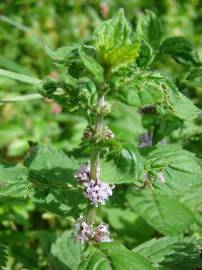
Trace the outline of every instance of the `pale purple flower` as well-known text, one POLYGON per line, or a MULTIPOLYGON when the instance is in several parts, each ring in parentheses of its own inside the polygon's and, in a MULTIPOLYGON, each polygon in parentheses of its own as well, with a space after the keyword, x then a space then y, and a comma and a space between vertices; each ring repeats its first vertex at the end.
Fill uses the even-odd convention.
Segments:
POLYGON ((102 223, 104 224, 101 224, 97 227, 93 233, 93 236, 96 242, 112 242, 112 238, 111 240, 110 235, 109 226, 110 225, 102 223))
POLYGON ((76 221, 76 222, 74 226, 74 235, 75 239, 83 242, 90 240, 91 237, 93 232, 92 229, 92 227, 85 222, 82 216, 76 221))
POLYGON ((86 190, 84 193, 85 197, 92 201, 90 202, 96 206, 98 206, 99 203, 104 204, 105 204, 105 202, 112 194, 112 189, 115 187, 108 184, 100 181, 96 181, 92 180, 83 184, 86 188, 86 190))
POLYGON ((147 133, 144 133, 140 135, 139 142, 139 147, 144 147, 153 145, 152 144, 152 135, 147 133))
POLYGON ((83 165, 82 165, 78 171, 74 174, 74 178, 82 182, 88 182, 90 179, 90 164, 88 163, 83 165))
POLYGON ((97 228, 93 229, 92 226, 89 225, 85 222, 83 217, 81 216, 76 222, 74 226, 74 237, 77 241, 86 242, 84 241, 94 240, 97 242, 111 242, 112 240, 110 237, 110 233, 108 224, 100 224, 97 228))
POLYGON ((162 172, 158 172, 157 175, 157 182, 161 184, 165 184, 166 182, 165 176, 164 176, 162 172))

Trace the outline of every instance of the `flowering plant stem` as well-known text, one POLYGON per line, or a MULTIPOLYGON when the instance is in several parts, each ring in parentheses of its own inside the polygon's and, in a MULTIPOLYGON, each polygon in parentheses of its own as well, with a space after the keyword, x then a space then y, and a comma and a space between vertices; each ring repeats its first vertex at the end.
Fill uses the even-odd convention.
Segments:
MULTIPOLYGON (((104 106, 104 95, 100 95, 98 98, 98 104, 97 102, 98 111, 96 117, 95 130, 95 134, 96 138, 100 137, 102 133, 103 125, 103 114, 102 109, 104 106)), ((97 149, 96 148, 91 157, 91 161, 90 178, 96 181, 97 183, 97 171, 99 170, 100 160, 100 151, 97 149)), ((95 210, 95 206, 89 205, 88 209, 87 214, 86 220, 89 225, 92 225, 93 223, 94 214, 95 210)))

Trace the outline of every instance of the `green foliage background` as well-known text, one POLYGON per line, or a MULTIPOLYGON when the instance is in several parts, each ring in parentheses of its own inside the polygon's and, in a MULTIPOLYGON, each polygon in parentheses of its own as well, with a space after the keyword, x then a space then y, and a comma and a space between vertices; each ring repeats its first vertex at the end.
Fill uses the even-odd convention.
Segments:
MULTIPOLYGON (((121 7, 125 9, 125 14, 134 29, 137 25, 137 18, 143 16, 146 8, 155 12, 162 22, 164 37, 183 36, 193 43, 194 50, 198 52, 200 61, 202 61, 202 40, 201 36, 202 0, 187 1, 168 0, 160 1, 151 0, 103 1, 56 1, 8 0, 0 2, 0 42, 1 46, 0 61, 0 68, 6 69, 39 78, 49 75, 56 76, 61 70, 53 65, 45 50, 45 46, 55 49, 73 42, 88 41, 92 39, 92 32, 99 23, 115 14, 121 7)), ((77 210, 64 208, 66 195, 62 194, 64 203, 58 210, 58 215, 51 213, 57 206, 57 194, 53 191, 50 198, 46 198, 49 211, 44 211, 40 206, 37 194, 33 194, 33 202, 18 198, 0 197, 0 262, 4 264, 4 257, 8 255, 8 269, 49 269, 50 253, 51 244, 55 241, 57 235, 63 231, 72 227, 73 219, 60 217, 61 212, 77 210)), ((85 157, 75 150, 79 145, 86 125, 85 119, 75 113, 64 109, 61 113, 57 113, 60 109, 56 103, 48 100, 44 102, 37 100, 32 102, 0 105, 0 154, 2 160, 13 163, 22 161, 23 157, 29 153, 29 146, 28 141, 39 142, 73 154, 81 160, 85 157)), ((124 207, 126 201, 124 188, 120 186, 120 194, 124 193, 121 199, 112 201, 110 206, 98 211, 97 221, 104 219, 110 224, 116 240, 116 233, 120 242, 146 258, 158 251, 159 241, 148 242, 148 246, 141 248, 136 246, 152 238, 162 236, 162 234, 172 234, 175 218, 168 217, 168 231, 161 225, 151 223, 150 219, 145 218, 144 207, 139 207, 141 198, 150 198, 151 194, 144 194, 139 197, 130 195, 135 191, 127 192, 127 199, 131 208, 124 207)), ((173 79, 182 93, 191 98, 198 107, 202 109, 202 71, 200 65, 189 59, 184 64, 179 56, 176 62, 168 54, 159 57, 152 68, 173 79)), ((149 116, 141 122, 140 116, 135 109, 121 104, 117 104, 108 123, 111 129, 122 138, 138 146, 140 135, 146 131, 150 121, 149 116)), ((175 142, 194 153, 200 158, 202 157, 202 137, 201 116, 196 122, 179 124, 179 129, 172 128, 173 122, 169 123, 160 122, 156 139, 163 137, 166 128, 172 131, 166 136, 170 143, 175 142)), ((169 251, 161 269, 181 269, 180 260, 184 259, 182 253, 189 252, 187 242, 193 253, 191 259, 195 256, 191 239, 192 234, 187 231, 187 237, 182 239, 178 236, 161 239, 169 251), (171 264, 173 253, 171 246, 176 243, 180 244, 177 249, 181 255, 175 258, 176 264, 171 264)), ((0 99, 34 92, 32 87, 0 76, 0 99)), ((198 220, 202 221, 202 214, 201 204, 194 205, 195 198, 186 197, 181 200, 193 205, 198 211, 198 220)), ((19 194, 25 194, 24 181, 21 177, 22 168, 18 167, 14 172, 21 180, 22 186, 15 187, 19 194)), ((187 260, 187 269, 202 269, 193 261, 187 260)), ((192 216, 184 208, 183 213, 187 220, 195 226, 192 216)), ((184 160, 179 162, 191 164, 195 168, 197 161, 190 156, 188 161, 184 160)), ((157 265, 165 257, 161 250, 158 258, 152 263, 157 265)), ((166 202, 170 197, 162 198, 157 194, 154 200, 166 202)), ((193 234, 200 238, 202 233, 201 229, 197 227, 193 234)), ((54 256, 62 256, 58 252, 57 247, 52 246, 54 256)), ((176 173, 173 169, 171 159, 168 169, 168 173, 176 173)), ((112 247, 114 253, 124 252, 112 247)), ((102 252, 107 252, 106 247, 99 247, 102 252)), ((62 266, 54 265, 55 269, 63 269, 62 266)), ((179 187, 175 186, 175 190, 179 193, 179 187)), ((70 194, 75 200, 76 204, 75 194, 70 194)), ((91 269, 84 265, 82 269, 91 269)), ((38 165, 32 164, 34 170, 38 165)), ((157 45, 153 43, 154 51, 157 45)), ((152 199, 150 206, 153 210, 152 199)), ((62 241, 57 240, 60 246, 62 241)), ((200 197, 201 192, 195 196, 200 197)))

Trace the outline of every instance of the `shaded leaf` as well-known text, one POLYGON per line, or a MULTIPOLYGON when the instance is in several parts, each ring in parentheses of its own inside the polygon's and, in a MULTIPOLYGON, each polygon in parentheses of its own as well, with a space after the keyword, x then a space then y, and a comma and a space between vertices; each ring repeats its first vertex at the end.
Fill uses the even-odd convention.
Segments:
POLYGON ((63 151, 58 151, 50 147, 42 145, 37 145, 31 149, 30 154, 26 160, 25 163, 29 170, 29 177, 31 181, 40 184, 44 184, 49 186, 62 187, 66 186, 68 184, 74 184, 75 182, 73 175, 75 171, 79 166, 77 162, 73 158, 69 158, 63 151))
POLYGON ((7 248, 5 246, 1 245, 0 246, 0 268, 4 269, 2 268, 5 267, 7 260, 7 248))
POLYGON ((182 37, 172 37, 165 39, 161 45, 160 50, 160 54, 163 55, 168 55, 172 57, 175 61, 181 64, 186 65, 197 64, 199 61, 195 51, 194 50, 192 44, 186 38, 182 37))
POLYGON ((81 260, 81 247, 79 243, 75 241, 71 235, 71 232, 65 231, 62 235, 57 238, 56 242, 52 244, 50 258, 53 269, 58 270, 77 270, 81 260))
POLYGON ((82 61, 85 66, 90 73, 94 77, 96 81, 101 82, 103 81, 104 77, 104 71, 102 66, 91 56, 88 56, 80 47, 79 53, 82 61))
POLYGON ((35 188, 35 189, 30 195, 31 200, 41 208, 54 213, 61 216, 65 217, 69 216, 73 216, 75 217, 85 209, 86 205, 86 201, 83 195, 83 194, 82 190, 78 189, 53 189, 39 188, 35 188))
POLYGON ((105 182, 116 184, 131 183, 137 183, 137 184, 142 182, 144 173, 144 161, 140 154, 136 151, 132 151, 125 149, 123 149, 120 154, 116 153, 112 160, 110 159, 103 162, 102 167, 102 178, 103 178, 105 182))

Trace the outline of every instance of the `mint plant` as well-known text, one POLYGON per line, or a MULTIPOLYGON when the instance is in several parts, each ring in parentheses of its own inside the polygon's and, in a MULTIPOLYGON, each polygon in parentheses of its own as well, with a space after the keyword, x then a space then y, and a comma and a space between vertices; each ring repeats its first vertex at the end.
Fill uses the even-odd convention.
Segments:
MULTIPOLYGON (((187 123, 193 124, 200 111, 189 98, 182 94, 173 80, 167 77, 159 71, 161 59, 166 55, 171 57, 178 63, 184 65, 201 65, 199 58, 189 42, 182 37, 164 38, 162 26, 156 15, 149 11, 139 19, 135 32, 133 32, 121 9, 117 15, 99 25, 95 31, 93 37, 85 43, 77 43, 54 50, 47 48, 47 54, 62 71, 57 79, 47 77, 40 80, 6 71, 0 70, 0 74, 32 84, 42 97, 53 99, 65 109, 83 116, 87 123, 80 146, 68 155, 51 147, 30 142, 30 151, 22 164, 12 166, 2 163, 0 168, 1 180, 1 196, 30 198, 36 205, 65 218, 73 217, 72 229, 59 236, 50 248, 49 263, 53 269, 89 270, 93 269, 106 270, 121 270, 126 268, 130 270, 175 269, 200 269, 202 265, 200 257, 199 228, 201 220, 202 161, 192 153, 182 148, 180 144, 172 142, 173 133, 187 123), (159 239, 153 239, 131 249, 124 247, 117 231, 110 232, 113 222, 105 223, 103 206, 111 216, 116 206, 124 216, 125 210, 139 216, 159 239), (129 142, 109 128, 111 113, 117 104, 136 108, 146 132, 140 136, 139 144, 129 142)), ((10 101, 29 100, 41 97, 37 94, 19 98, 10 101)), ((1 103, 10 102, 2 99, 1 103)))

